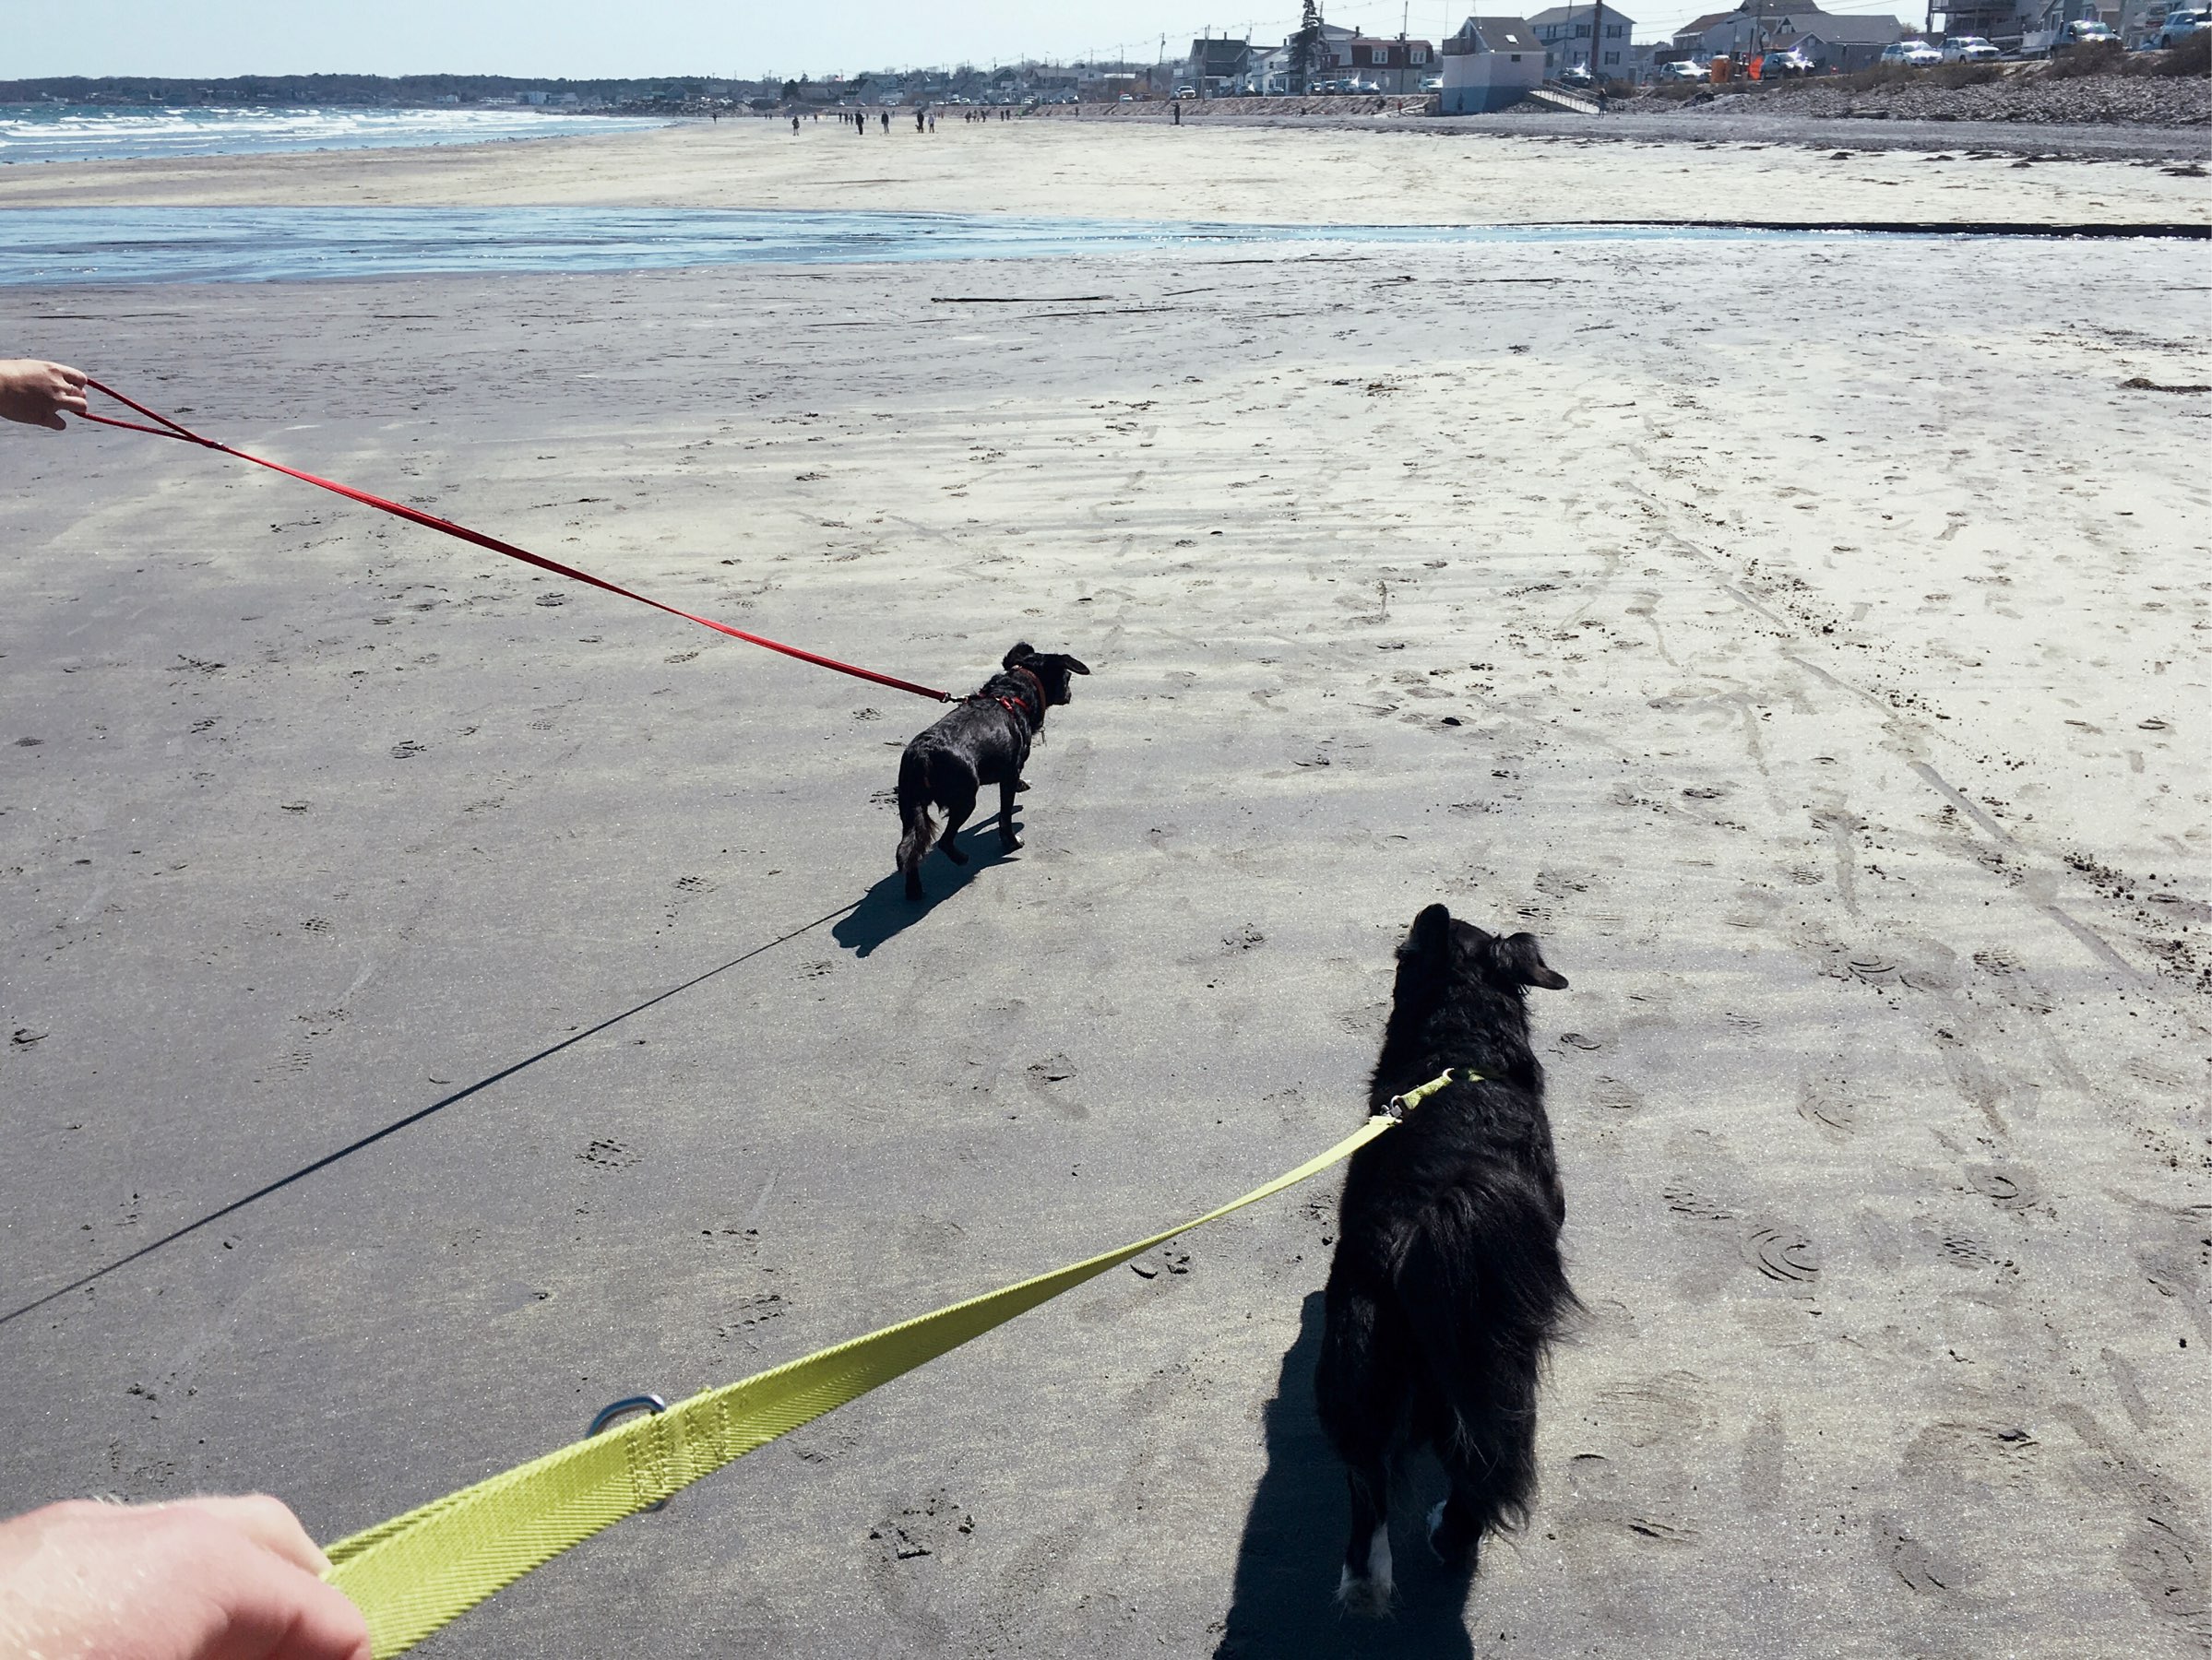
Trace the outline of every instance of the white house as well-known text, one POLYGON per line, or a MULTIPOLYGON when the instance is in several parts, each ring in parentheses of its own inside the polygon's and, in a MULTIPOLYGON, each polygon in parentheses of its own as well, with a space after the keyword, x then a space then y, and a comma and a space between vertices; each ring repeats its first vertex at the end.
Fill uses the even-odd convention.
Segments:
POLYGON ((1545 51, 1547 73, 1554 77, 1564 69, 1579 65, 1601 78, 1633 79, 1634 65, 1631 43, 1633 18, 1610 6, 1602 7, 1601 17, 1595 6, 1585 0, 1583 4, 1556 6, 1531 16, 1528 23, 1545 51), (1592 57, 1591 30, 1594 19, 1602 32, 1595 62, 1592 57))
POLYGON ((1545 74, 1544 52, 1528 22, 1520 18, 1471 17, 1443 43, 1441 112, 1445 114, 1487 113, 1509 108, 1543 81, 1545 74))

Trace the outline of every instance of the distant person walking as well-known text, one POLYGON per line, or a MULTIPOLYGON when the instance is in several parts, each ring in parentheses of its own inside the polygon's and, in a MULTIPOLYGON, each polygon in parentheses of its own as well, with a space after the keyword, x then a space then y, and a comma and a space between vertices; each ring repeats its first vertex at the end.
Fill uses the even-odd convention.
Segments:
POLYGON ((795 113, 791 116, 791 120, 792 132, 796 135, 801 131, 801 119, 799 114, 795 113))
POLYGON ((882 112, 880 116, 882 130, 886 135, 890 131, 890 117, 887 108, 882 112))

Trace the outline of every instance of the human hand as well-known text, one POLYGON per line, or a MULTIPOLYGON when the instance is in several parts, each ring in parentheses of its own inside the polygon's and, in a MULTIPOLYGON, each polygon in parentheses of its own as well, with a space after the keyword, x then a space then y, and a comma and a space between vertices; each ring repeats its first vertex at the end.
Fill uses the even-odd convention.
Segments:
POLYGON ((64 411, 83 415, 89 411, 84 391, 88 377, 83 372, 56 363, 29 359, 21 360, 0 360, 0 419, 65 430, 64 411))
POLYGON ((271 1497, 208 1497, 146 1507, 80 1501, 56 1503, 0 1523, 0 1660, 372 1660, 366 1620, 344 1595, 318 1578, 329 1564, 288 1507, 271 1497))

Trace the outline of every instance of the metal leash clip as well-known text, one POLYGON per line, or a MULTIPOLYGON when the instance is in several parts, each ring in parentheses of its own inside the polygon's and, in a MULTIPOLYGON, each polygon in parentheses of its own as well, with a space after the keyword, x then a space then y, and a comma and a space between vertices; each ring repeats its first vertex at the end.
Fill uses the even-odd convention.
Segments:
MULTIPOLYGON (((647 1411, 658 1415, 667 1411, 667 1402, 656 1393, 643 1393, 621 1399, 603 1407, 593 1417, 587 1433, 587 1439, 599 1434, 615 1419, 635 1411, 647 1411)), ((646 1507, 647 1513, 662 1510, 669 1501, 664 1499, 646 1507)))

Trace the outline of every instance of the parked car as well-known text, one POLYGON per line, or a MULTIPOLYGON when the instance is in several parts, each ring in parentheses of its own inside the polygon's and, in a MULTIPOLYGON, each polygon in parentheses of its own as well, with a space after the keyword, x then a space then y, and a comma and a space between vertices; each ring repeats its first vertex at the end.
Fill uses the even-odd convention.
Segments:
POLYGON ((2160 50, 2172 50, 2199 30, 2212 29, 2212 10, 2174 9, 2168 12, 2160 28, 2151 39, 2151 43, 2160 50))
POLYGON ((1972 35, 1960 35, 1947 38, 1941 50, 1942 60, 1946 63, 1977 63, 1996 61, 2002 55, 1999 50, 1985 38, 1972 35))
POLYGON ((1687 59, 1671 61, 1659 66, 1658 77, 1663 80, 1682 82, 1703 82, 1710 78, 1710 68, 1687 59))
POLYGON ((1443 86, 1442 76, 1433 76, 1424 78, 1421 83, 1421 90, 1424 93, 1440 92, 1443 86))
POLYGON ((1795 49, 1779 52, 1769 51, 1763 55, 1760 73, 1763 82, 1795 77, 1812 74, 1813 63, 1795 49))
POLYGON ((1570 64, 1559 71, 1555 78, 1562 85, 1576 88, 1587 88, 1595 85, 1595 78, 1588 67, 1580 64, 1570 64))
POLYGON ((2030 31, 2024 36, 2020 50, 2023 56, 2048 56, 2057 52, 2083 46, 2119 44, 2119 36, 2099 19, 2081 18, 2062 23, 2051 29, 2030 31))
POLYGON ((1178 101, 1197 99, 1198 95, 1196 89, 1190 85, 1179 85, 1174 89, 1173 97, 1178 101))
POLYGON ((1881 64, 1917 68, 1934 66, 1944 62, 1943 52, 1922 40, 1907 40, 1891 43, 1884 48, 1879 60, 1881 64))

